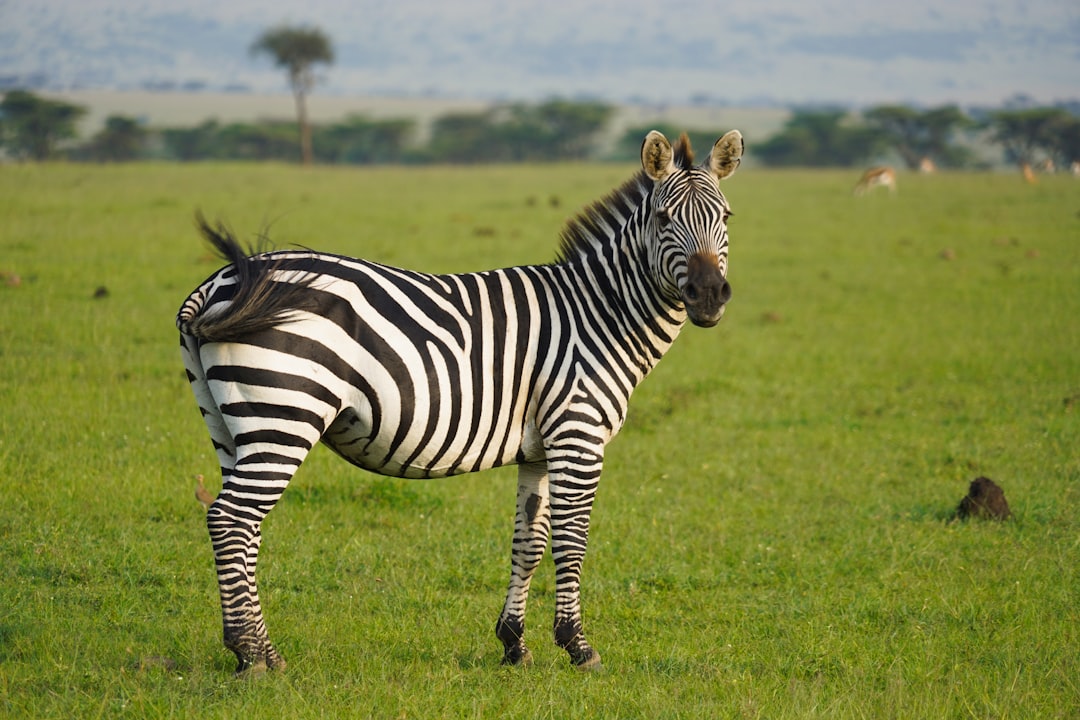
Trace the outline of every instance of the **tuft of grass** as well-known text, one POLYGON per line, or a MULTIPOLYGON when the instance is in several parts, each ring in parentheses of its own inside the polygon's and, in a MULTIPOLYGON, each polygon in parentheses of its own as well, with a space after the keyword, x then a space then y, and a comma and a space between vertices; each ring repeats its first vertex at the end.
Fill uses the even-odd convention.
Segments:
POLYGON ((620 184, 632 167, 569 165, 484 168, 357 169, 210 164, 115 166, 8 166, 0 175, 0 562, 0 715, 15 717, 320 716, 423 717, 1075 717, 1080 711, 1078 614, 1080 551, 1080 251, 1074 180, 1051 176, 1031 188, 1008 174, 901 175, 899 196, 850 197, 854 176, 833 171, 742 171, 723 186, 737 213, 731 225, 733 303, 716 330, 688 329, 632 401, 628 423, 607 453, 583 580, 585 624, 607 670, 591 675, 576 674, 550 639, 554 581, 550 560, 536 573, 528 618, 533 668, 502 669, 493 629, 508 575, 515 478, 513 468, 434 482, 370 478, 318 447, 266 523, 259 578, 270 629, 290 668, 252 683, 231 680, 233 660, 222 646, 212 557, 193 476, 216 488, 214 456, 179 362, 173 316, 184 295, 217 267, 198 242, 191 217, 197 208, 249 237, 265 230, 279 246, 298 244, 441 273, 551 260, 565 216, 620 184), (976 475, 988 475, 1003 487, 1015 517, 1006 523, 947 522, 976 475))

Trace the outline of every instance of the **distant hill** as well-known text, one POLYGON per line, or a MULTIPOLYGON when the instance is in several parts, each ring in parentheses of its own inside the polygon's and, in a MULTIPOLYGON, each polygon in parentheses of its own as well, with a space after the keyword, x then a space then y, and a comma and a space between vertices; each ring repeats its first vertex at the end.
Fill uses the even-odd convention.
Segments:
POLYGON ((936 0, 908 0, 904 3, 851 3, 846 0, 792 0, 659 3, 648 0, 579 0, 562 3, 518 3, 489 0, 397 0, 391 3, 359 3, 347 0, 266 3, 262 0, 0 0, 0 88, 23 87, 34 90, 108 89, 134 91, 273 93, 286 90, 283 75, 265 58, 252 58, 247 49, 260 32, 279 22, 315 25, 329 32, 337 59, 322 75, 320 87, 324 95, 451 99, 462 98, 536 100, 548 97, 597 98, 619 103, 759 107, 836 103, 857 107, 886 102, 996 104, 1019 92, 1047 102, 1080 96, 1080 55, 1076 51, 1080 12, 1075 3, 1040 0, 1014 4, 983 1, 947 4, 936 0))

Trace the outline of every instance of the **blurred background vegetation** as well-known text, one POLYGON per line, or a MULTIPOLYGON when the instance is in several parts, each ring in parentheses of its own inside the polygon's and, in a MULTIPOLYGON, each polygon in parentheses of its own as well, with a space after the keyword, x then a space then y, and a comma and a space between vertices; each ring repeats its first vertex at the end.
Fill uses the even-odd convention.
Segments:
MULTIPOLYGON (((840 108, 795 108, 778 131, 749 149, 752 158, 763 165, 779 167, 857 167, 876 162, 890 162, 914 171, 928 159, 936 168, 984 169, 991 164, 976 148, 996 145, 1005 163, 1047 169, 1067 169, 1080 158, 1080 118, 1068 107, 1043 107, 966 112, 953 104, 925 109, 900 105, 883 105, 857 111, 840 108)), ((618 108, 602 102, 552 99, 541 102, 496 104, 477 112, 457 111, 436 117, 422 139, 416 118, 375 118, 355 113, 338 121, 312 124, 314 162, 331 165, 486 163, 637 160, 642 137, 653 127, 674 138, 685 129, 701 155, 727 128, 684 128, 665 122, 624 128, 614 143, 604 143, 618 108)), ((224 123, 213 119, 189 127, 156 127, 132 117, 112 114, 90 138, 78 138, 76 128, 87 107, 12 89, 0 102, 0 151, 7 160, 36 161, 63 159, 80 162, 183 161, 227 160, 300 162, 299 124, 281 120, 224 123)))
MULTIPOLYGON (((502 102, 477 111, 454 111, 437 117, 421 132, 416 118, 373 118, 355 113, 332 123, 313 123, 309 117, 307 99, 316 86, 315 65, 334 63, 335 53, 331 37, 318 27, 281 25, 265 29, 248 48, 252 56, 268 56, 286 75, 296 106, 296 121, 221 122, 211 119, 191 127, 157 127, 124 115, 108 115, 103 128, 88 138, 78 138, 77 122, 89 112, 86 106, 37 95, 26 89, 10 88, 0 103, 0 159, 44 161, 54 159, 91 162, 235 160, 274 161, 352 165, 381 164, 454 164, 601 160, 635 161, 643 136, 656 127, 672 138, 685 130, 702 155, 729 128, 634 125, 616 132, 615 143, 610 142, 617 107, 600 101, 551 99, 536 103, 502 102)), ((998 145, 1000 162, 1032 170, 1051 171, 1060 166, 1080 173, 1080 117, 1075 103, 1049 107, 1020 107, 966 111, 952 104, 929 108, 885 104, 858 111, 833 107, 794 108, 781 128, 763 141, 751 143, 750 159, 772 167, 856 167, 884 161, 923 171, 939 168, 982 169, 992 164, 985 152, 986 146, 998 145)))

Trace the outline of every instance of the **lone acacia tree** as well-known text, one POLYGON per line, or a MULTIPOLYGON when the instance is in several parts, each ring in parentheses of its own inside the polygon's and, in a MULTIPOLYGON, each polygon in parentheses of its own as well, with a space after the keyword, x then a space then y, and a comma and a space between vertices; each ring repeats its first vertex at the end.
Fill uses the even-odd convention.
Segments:
POLYGON ((311 129, 307 114, 306 98, 315 84, 314 64, 321 63, 331 64, 334 59, 332 44, 328 36, 318 28, 279 26, 267 30, 251 45, 250 52, 254 55, 266 53, 272 57, 276 65, 287 70, 289 82, 295 99, 300 138, 301 157, 303 165, 310 165, 313 160, 311 129))

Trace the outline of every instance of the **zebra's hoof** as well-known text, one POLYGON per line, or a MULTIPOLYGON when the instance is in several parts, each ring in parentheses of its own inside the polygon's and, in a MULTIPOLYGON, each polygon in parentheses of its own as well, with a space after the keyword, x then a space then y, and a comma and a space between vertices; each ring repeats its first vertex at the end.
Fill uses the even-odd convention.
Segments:
POLYGON ((240 662, 234 674, 234 678, 244 680, 260 678, 266 674, 269 668, 264 660, 260 658, 258 661, 240 662))
POLYGON ((276 649, 270 646, 266 654, 266 664, 268 669, 277 672, 283 671, 286 668, 287 664, 283 657, 278 653, 276 649))
POLYGON ((258 678, 271 671, 280 672, 284 670, 286 666, 284 658, 271 647, 269 651, 253 659, 238 657, 238 665, 234 674, 234 678, 258 678))
POLYGON ((506 666, 525 667, 531 666, 532 662, 532 657, 531 652, 524 644, 520 644, 507 649, 504 654, 501 664, 506 666))
POLYGON ((574 664, 577 670, 584 672, 590 672, 603 670, 600 653, 589 647, 589 653, 579 661, 576 658, 574 664))

